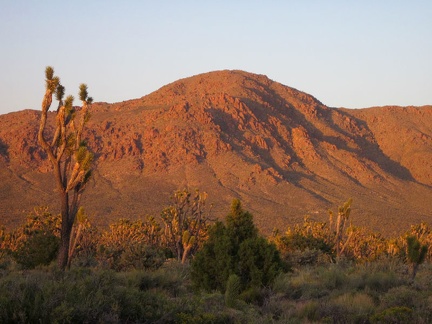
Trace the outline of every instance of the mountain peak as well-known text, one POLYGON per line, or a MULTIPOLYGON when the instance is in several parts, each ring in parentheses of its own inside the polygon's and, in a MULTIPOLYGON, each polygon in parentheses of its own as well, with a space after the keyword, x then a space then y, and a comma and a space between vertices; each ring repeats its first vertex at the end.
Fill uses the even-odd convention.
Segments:
POLYGON ((223 94, 230 97, 239 98, 256 99, 260 101, 265 101, 271 99, 276 95, 281 95, 287 99, 291 97, 290 101, 302 101, 309 103, 321 104, 318 100, 307 94, 273 81, 264 75, 255 74, 239 70, 221 70, 200 74, 173 82, 142 98, 143 102, 150 104, 155 102, 160 103, 164 97, 166 102, 169 103, 187 99, 190 100, 199 101, 206 97, 213 97, 223 94))
MULTIPOLYGON (((257 224, 266 232, 300 221, 306 213, 326 220, 326 210, 337 206, 348 198, 353 196, 354 206, 358 206, 357 223, 378 228, 395 226, 394 216, 402 223, 407 222, 406 213, 411 215, 410 223, 417 221, 432 211, 432 203, 426 203, 422 197, 429 195, 432 184, 432 126, 431 107, 407 109, 395 108, 390 110, 379 108, 354 111, 328 108, 312 96, 274 81, 265 76, 237 70, 225 70, 200 74, 173 82, 144 97, 115 104, 100 103, 94 104, 86 135, 95 155, 95 177, 84 198, 84 204, 100 223, 106 223, 106 219, 126 216, 137 217, 149 213, 157 214, 167 202, 172 191, 186 187, 209 192, 209 200, 215 203, 214 213, 222 218, 232 198, 240 198, 246 207, 255 214, 257 224)), ((55 190, 52 182, 49 163, 37 144, 38 113, 27 111, 0 117, 0 158, 3 186, 0 191, 0 201, 8 212, 0 216, 11 221, 16 217, 21 205, 29 210, 36 205, 53 204, 52 197, 55 190)))

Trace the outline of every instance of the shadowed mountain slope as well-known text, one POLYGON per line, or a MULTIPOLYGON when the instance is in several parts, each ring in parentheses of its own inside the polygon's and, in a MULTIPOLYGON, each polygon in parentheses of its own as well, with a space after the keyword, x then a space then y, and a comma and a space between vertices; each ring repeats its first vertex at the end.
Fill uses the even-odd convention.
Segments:
MULTIPOLYGON (((169 203, 169 197, 174 189, 195 188, 209 192, 209 202, 214 203, 213 214, 219 218, 225 215, 233 198, 240 198, 246 208, 252 212, 259 227, 268 234, 275 227, 284 230, 287 225, 301 221, 306 214, 318 220, 327 220, 327 209, 335 209, 351 196, 353 200, 353 223, 390 233, 406 229, 409 224, 431 219, 432 203, 429 198, 432 193, 432 107, 383 107, 354 110, 329 108, 310 95, 273 81, 264 76, 238 71, 218 71, 199 75, 177 81, 141 98, 114 104, 94 103, 86 135, 96 156, 95 174, 82 202, 97 224, 105 224, 114 218, 123 217, 133 218, 158 213, 169 203)), ((0 116, 0 216, 4 224, 12 226, 21 221, 25 211, 37 205, 48 204, 55 210, 57 199, 49 164, 37 143, 39 112, 27 110, 0 116)))

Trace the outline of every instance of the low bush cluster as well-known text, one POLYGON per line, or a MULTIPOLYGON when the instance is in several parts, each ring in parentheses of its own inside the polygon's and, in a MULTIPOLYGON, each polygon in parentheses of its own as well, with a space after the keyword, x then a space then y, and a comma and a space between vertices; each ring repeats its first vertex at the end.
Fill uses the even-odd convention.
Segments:
POLYGON ((225 294, 215 291, 194 291, 191 268, 173 259, 155 270, 136 270, 120 272, 95 268, 72 267, 70 271, 62 272, 52 265, 24 271, 0 270, 0 323, 62 322, 121 323, 148 323, 152 322, 173 323, 320 323, 430 323, 432 319, 432 288, 430 283, 432 268, 430 264, 422 265, 414 286, 404 272, 405 264, 399 263, 390 267, 385 262, 375 261, 371 264, 329 264, 315 267, 305 266, 288 273, 280 273, 269 287, 255 287, 255 294, 260 294, 260 302, 249 302, 241 296, 240 278, 234 274, 229 276, 225 294))
POLYGON ((432 276, 431 253, 432 231, 426 223, 414 226, 399 238, 389 239, 363 229, 345 225, 350 213, 351 200, 339 208, 339 216, 345 218, 334 226, 306 218, 304 222, 291 228, 284 234, 275 233, 269 240, 260 236, 250 213, 242 209, 240 201, 235 200, 224 222, 217 222, 208 227, 201 210, 195 208, 202 203, 203 195, 191 196, 178 191, 176 206, 165 211, 163 223, 158 223, 155 218, 132 221, 123 219, 112 224, 105 230, 98 229, 83 219, 73 230, 73 258, 69 271, 60 271, 53 262, 59 245, 59 217, 51 214, 46 208, 38 208, 28 216, 26 223, 11 232, 0 229, 0 323, 58 322, 193 323, 405 323, 432 323, 432 276), (179 219, 186 223, 179 227, 179 219), (175 225, 177 230, 167 230, 175 225))

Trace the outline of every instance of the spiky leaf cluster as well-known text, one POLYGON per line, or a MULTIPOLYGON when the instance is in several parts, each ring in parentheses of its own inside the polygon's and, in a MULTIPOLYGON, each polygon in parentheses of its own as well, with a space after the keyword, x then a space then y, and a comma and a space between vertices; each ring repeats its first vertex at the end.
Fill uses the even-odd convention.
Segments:
POLYGON ((77 161, 80 165, 81 170, 89 170, 93 161, 93 159, 94 155, 88 150, 86 146, 82 145, 81 145, 76 152, 75 157, 77 161))
POLYGON ((339 206, 338 211, 341 214, 346 218, 348 219, 351 211, 352 198, 349 198, 347 202, 345 202, 343 206, 339 206))
POLYGON ((69 115, 74 111, 73 106, 74 97, 71 95, 69 95, 66 99, 64 104, 66 111, 67 114, 69 115))
POLYGON ((70 155, 73 153, 76 139, 76 137, 74 133, 69 133, 66 138, 66 148, 68 152, 69 156, 70 155))
POLYGON ((52 67, 48 66, 45 71, 46 81, 46 89, 52 91, 50 92, 54 92, 60 83, 60 81, 59 77, 55 76, 54 75, 54 70, 52 67))
POLYGON ((47 66, 45 71, 46 79, 48 80, 52 80, 54 76, 54 70, 51 66, 47 66))
POLYGON ((64 96, 65 92, 65 87, 63 85, 59 84, 58 83, 56 90, 55 97, 56 95, 56 100, 60 102, 61 102, 64 96))
POLYGON ((88 93, 87 86, 86 84, 81 84, 79 88, 80 92, 79 90, 79 96, 81 101, 86 101, 88 97, 88 93))

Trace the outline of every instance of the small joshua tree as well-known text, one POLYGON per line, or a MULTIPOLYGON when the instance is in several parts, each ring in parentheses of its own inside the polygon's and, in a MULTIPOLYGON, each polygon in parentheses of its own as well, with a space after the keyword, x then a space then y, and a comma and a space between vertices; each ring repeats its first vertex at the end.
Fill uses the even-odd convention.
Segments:
POLYGON ((164 235, 165 245, 171 249, 176 256, 178 261, 185 263, 190 256, 197 251, 207 236, 208 226, 207 224, 209 219, 206 209, 206 204, 207 194, 198 190, 193 194, 188 190, 180 190, 175 192, 173 198, 173 204, 162 211, 161 218, 164 224, 164 235))
POLYGON ((409 236, 406 238, 407 242, 407 260, 411 267, 411 272, 412 270, 411 277, 412 275, 411 280, 414 280, 420 264, 423 263, 426 257, 428 249, 428 245, 421 245, 419 241, 416 236, 409 236))
MULTIPOLYGON (((351 210, 352 199, 351 198, 346 202, 345 202, 343 206, 339 206, 337 219, 334 230, 335 234, 335 240, 334 242, 336 250, 336 254, 337 258, 341 257, 346 246, 351 238, 352 232, 350 234, 345 240, 344 235, 348 220, 350 216, 351 210)), ((333 215, 332 211, 329 211, 330 221, 329 220, 330 226, 331 230, 333 226, 333 215)))
POLYGON ((42 108, 38 140, 53 167, 56 184, 61 204, 61 241, 58 256, 58 264, 60 269, 64 270, 70 260, 70 249, 71 233, 79 207, 81 196, 90 177, 93 155, 88 149, 87 144, 82 138, 83 129, 89 118, 88 110, 93 100, 88 94, 86 85, 81 83, 79 95, 83 107, 77 111, 73 106, 73 96, 69 96, 64 100, 65 89, 60 83, 60 78, 54 75, 53 67, 47 67, 45 71, 46 81, 46 89, 42 104, 42 108), (55 128, 54 134, 50 137, 45 134, 49 108, 54 94, 58 104, 56 115, 55 128), (76 120, 79 115, 79 121, 76 120))

